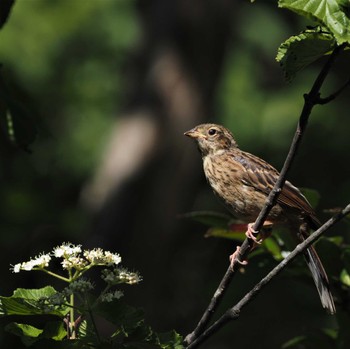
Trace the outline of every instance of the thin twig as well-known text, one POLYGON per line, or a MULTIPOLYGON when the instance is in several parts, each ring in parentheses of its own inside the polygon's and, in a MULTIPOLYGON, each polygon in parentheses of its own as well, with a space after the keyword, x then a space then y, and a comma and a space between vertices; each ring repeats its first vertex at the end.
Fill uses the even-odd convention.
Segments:
MULTIPOLYGON (((273 188, 268 197, 264 206, 254 224, 253 229, 257 235, 262 227, 270 211, 276 203, 279 195, 285 182, 287 174, 295 157, 304 133, 310 115, 313 107, 320 102, 320 90, 324 81, 328 74, 337 56, 343 50, 344 44, 335 48, 323 67, 316 79, 309 93, 304 95, 304 105, 299 120, 296 131, 287 156, 279 176, 273 188)), ((252 239, 245 239, 241 246, 236 258, 226 272, 208 306, 193 332, 187 335, 185 339, 186 344, 190 344, 204 331, 221 301, 235 273, 240 262, 246 260, 254 245, 252 239)))
POLYGON ((244 296, 236 305, 229 309, 211 326, 189 345, 186 349, 191 349, 195 348, 210 336, 230 321, 238 318, 242 308, 252 301, 267 284, 276 276, 291 262, 299 255, 302 253, 322 235, 326 231, 343 218, 350 213, 350 202, 341 212, 335 215, 325 223, 317 230, 301 243, 282 261, 266 276, 261 281, 255 285, 253 289, 244 296))

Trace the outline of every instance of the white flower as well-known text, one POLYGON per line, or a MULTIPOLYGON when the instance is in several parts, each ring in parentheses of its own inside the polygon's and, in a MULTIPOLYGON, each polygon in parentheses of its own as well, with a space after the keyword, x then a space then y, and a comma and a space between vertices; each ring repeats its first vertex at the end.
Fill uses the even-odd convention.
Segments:
POLYGON ((96 249, 84 251, 84 256, 91 264, 102 265, 111 265, 115 264, 116 265, 120 263, 121 262, 121 258, 119 254, 113 253, 109 251, 104 251, 100 248, 96 248, 96 249))
POLYGON ((48 267, 51 257, 49 254, 42 254, 37 257, 28 261, 16 264, 12 269, 14 273, 18 273, 20 270, 29 271, 36 267, 39 268, 43 268, 48 267))
POLYGON ((76 255, 80 253, 81 251, 81 246, 79 245, 76 246, 70 243, 65 243, 60 246, 57 246, 53 251, 54 256, 58 258, 63 257, 67 257, 76 255))
POLYGON ((12 269, 13 273, 19 273, 21 269, 21 263, 19 263, 17 264, 13 266, 12 265, 12 269))
POLYGON ((81 245, 74 245, 70 243, 65 243, 60 246, 55 247, 53 250, 53 255, 58 258, 63 257, 75 256, 80 253, 81 253, 81 245))
POLYGON ((131 272, 125 269, 119 268, 115 268, 114 270, 104 269, 102 272, 102 279, 107 283, 112 285, 115 284, 125 283, 130 285, 138 283, 142 280, 141 276, 137 273, 135 272, 131 272))
POLYGON ((87 264, 86 260, 80 257, 73 256, 69 256, 71 257, 64 258, 61 263, 63 269, 69 270, 73 268, 79 270, 83 269, 86 265, 87 264))
POLYGON ((121 256, 118 254, 114 254, 108 251, 105 251, 105 255, 106 263, 111 264, 113 264, 118 265, 121 261, 121 256))

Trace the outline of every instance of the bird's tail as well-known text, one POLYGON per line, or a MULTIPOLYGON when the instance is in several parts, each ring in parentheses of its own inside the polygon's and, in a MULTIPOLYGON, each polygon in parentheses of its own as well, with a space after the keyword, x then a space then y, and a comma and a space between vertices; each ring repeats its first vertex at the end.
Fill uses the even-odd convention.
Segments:
POLYGON ((336 311, 334 302, 333 297, 330 291, 329 283, 328 278, 320 259, 316 251, 312 245, 306 251, 304 255, 307 264, 310 270, 316 286, 319 294, 322 305, 330 314, 335 314, 336 311))

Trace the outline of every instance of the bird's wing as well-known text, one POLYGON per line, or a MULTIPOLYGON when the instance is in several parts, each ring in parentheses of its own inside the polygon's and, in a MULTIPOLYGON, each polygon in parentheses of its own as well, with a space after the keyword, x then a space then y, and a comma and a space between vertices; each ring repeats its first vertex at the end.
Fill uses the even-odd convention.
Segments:
MULTIPOLYGON (((241 179, 244 184, 252 187, 256 190, 265 194, 268 196, 279 176, 279 172, 272 166, 263 160, 249 153, 242 152, 234 155, 234 160, 242 166, 242 177, 241 179)), ((313 223, 317 226, 320 224, 312 207, 300 190, 294 186, 288 181, 286 181, 278 198, 277 201, 281 206, 285 206, 296 209, 302 214, 310 218, 313 223)))

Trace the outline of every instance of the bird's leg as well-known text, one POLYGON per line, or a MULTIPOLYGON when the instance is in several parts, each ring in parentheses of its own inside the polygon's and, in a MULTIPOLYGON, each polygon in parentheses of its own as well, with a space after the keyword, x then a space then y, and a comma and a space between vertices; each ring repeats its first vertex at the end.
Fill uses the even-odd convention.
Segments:
MULTIPOLYGON (((270 221, 265 221, 262 228, 260 232, 260 239, 258 239, 253 235, 257 233, 257 232, 253 230, 253 227, 254 223, 249 223, 247 226, 247 231, 245 234, 249 239, 253 240, 253 245, 251 248, 252 251, 256 246, 260 244, 267 238, 271 235, 272 227, 273 223, 270 221)), ((238 259, 238 255, 240 250, 240 246, 237 246, 235 252, 229 256, 231 268, 232 268, 235 260, 237 260, 238 263, 242 265, 247 265, 248 261, 247 260, 241 261, 238 259)))
POLYGON ((241 247, 237 246, 235 252, 229 256, 230 264, 231 268, 233 268, 234 261, 237 260, 238 263, 242 265, 247 265, 248 263, 248 261, 244 260, 245 261, 240 261, 238 258, 239 253, 240 249, 240 248, 241 247))
POLYGON ((263 223, 263 227, 260 232, 260 239, 257 239, 255 235, 253 235, 258 233, 258 232, 253 230, 253 227, 255 223, 249 223, 247 226, 247 232, 245 233, 246 237, 254 241, 255 244, 261 244, 264 240, 270 236, 271 232, 271 228, 273 224, 272 222, 267 220, 263 223))

